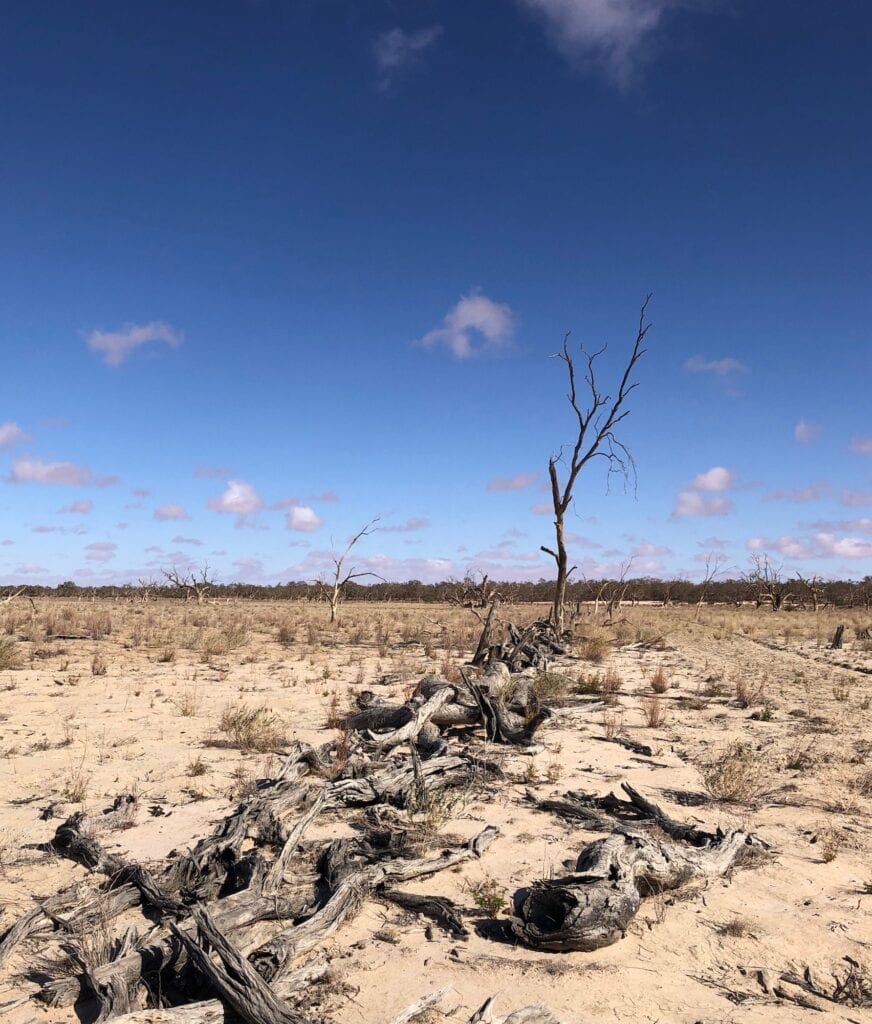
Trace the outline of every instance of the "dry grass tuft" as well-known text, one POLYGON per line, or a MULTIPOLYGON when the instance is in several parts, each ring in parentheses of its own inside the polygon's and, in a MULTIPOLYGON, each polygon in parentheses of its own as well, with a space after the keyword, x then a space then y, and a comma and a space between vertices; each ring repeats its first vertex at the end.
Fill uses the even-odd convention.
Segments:
POLYGON ((751 804, 765 792, 766 786, 765 781, 766 769, 757 750, 742 741, 734 741, 728 745, 721 755, 702 767, 703 782, 707 791, 714 799, 745 804, 751 804))
POLYGON ((21 656, 17 642, 13 637, 7 636, 0 636, 0 670, 8 670, 20 668, 22 662, 21 656))
POLYGON ((660 726, 665 722, 667 715, 666 709, 663 702, 659 696, 642 699, 642 709, 645 720, 646 727, 651 728, 656 728, 660 726))

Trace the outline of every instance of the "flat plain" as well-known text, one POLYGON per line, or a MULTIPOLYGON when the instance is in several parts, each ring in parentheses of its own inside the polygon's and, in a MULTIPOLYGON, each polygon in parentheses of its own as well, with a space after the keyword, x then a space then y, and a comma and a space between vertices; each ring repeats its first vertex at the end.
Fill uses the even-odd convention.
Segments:
MULTIPOLYGON (((464 843, 490 825, 499 833, 481 856, 403 884, 403 890, 451 900, 467 931, 462 937, 371 892, 300 961, 317 960, 330 966, 297 1001, 305 1018, 342 1024, 394 1022, 408 1005, 438 989, 446 992, 419 1020, 465 1022, 492 995, 501 1015, 538 1002, 565 1024, 595 1020, 693 1022, 812 1021, 823 1011, 843 1021, 872 1020, 872 643, 857 637, 872 621, 864 609, 782 612, 726 607, 666 608, 624 606, 608 625, 589 608, 576 619, 569 651, 532 675, 542 703, 555 706, 529 747, 487 742, 481 729, 466 729, 462 738, 495 771, 450 790, 440 802, 395 809, 392 825, 414 832, 422 855, 464 843), (733 872, 648 896, 622 939, 595 951, 556 953, 508 941, 502 928, 518 889, 571 872, 580 851, 601 833, 539 804, 568 794, 619 795, 625 782, 677 819, 708 829, 745 829, 765 842, 765 854, 733 872), (828 648, 836 625, 846 625, 843 649, 828 648), (630 740, 650 751, 638 753, 615 740, 630 740)), ((83 811, 86 832, 114 857, 151 866, 193 846, 277 773, 294 744, 343 743, 343 720, 365 690, 386 702, 405 702, 428 673, 462 686, 461 671, 475 648, 481 626, 467 609, 438 605, 345 603, 337 626, 329 626, 324 605, 274 602, 88 601, 53 599, 15 602, 3 608, 0 683, 0 938, 41 900, 77 884, 90 893, 107 879, 51 846, 60 823, 83 811)), ((43 982, 82 970, 64 946, 90 947, 86 935, 55 925, 20 943, 0 969, 0 1011, 8 1021, 96 1019, 94 1000, 50 1007, 37 998, 43 982)), ((372 818, 366 808, 326 807, 305 832, 309 844, 356 837, 372 818)), ((141 941, 153 924, 136 908, 102 923, 108 941, 131 925, 141 941)), ((541 606, 501 606, 499 616, 522 627, 547 611, 541 606)))

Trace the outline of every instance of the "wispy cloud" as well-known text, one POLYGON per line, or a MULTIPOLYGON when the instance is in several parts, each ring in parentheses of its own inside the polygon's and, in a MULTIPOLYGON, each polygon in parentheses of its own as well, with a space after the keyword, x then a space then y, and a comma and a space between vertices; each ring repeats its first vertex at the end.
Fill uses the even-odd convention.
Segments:
POLYGON ((794 438, 798 443, 805 444, 810 444, 816 441, 820 437, 821 431, 821 426, 802 419, 795 425, 793 432, 794 438))
POLYGON ((224 514, 234 514, 239 517, 239 522, 244 522, 245 517, 258 513, 263 507, 263 501, 252 486, 245 481, 229 480, 225 490, 221 495, 209 499, 208 507, 214 511, 224 514))
POLYGON ((203 542, 197 538, 177 535, 172 538, 171 543, 195 546, 203 546, 203 542))
POLYGON ((520 5, 543 19, 549 39, 557 50, 573 63, 586 69, 604 72, 612 81, 622 87, 629 85, 655 53, 658 34, 668 14, 679 9, 705 6, 698 0, 519 0, 520 5))
POLYGON ((85 341, 90 350, 100 354, 104 363, 113 367, 121 365, 136 349, 151 343, 162 343, 174 348, 180 346, 184 339, 184 334, 166 322, 154 321, 146 324, 125 323, 118 330, 110 332, 95 330, 85 333, 85 341))
POLYGON ((154 509, 153 518, 159 521, 165 521, 184 520, 189 518, 188 513, 181 504, 167 503, 159 506, 154 509))
POLYGON ((7 422, 0 424, 0 449, 7 450, 18 445, 30 442, 32 439, 16 422, 7 422))
POLYGON ((486 486, 486 490, 490 492, 505 492, 525 490, 537 483, 540 475, 536 472, 529 473, 520 473, 510 477, 497 477, 490 480, 486 486))
POLYGON ((117 544, 110 542, 96 542, 85 546, 85 558, 90 561, 106 562, 111 560, 115 557, 117 550, 117 544))
POLYGON ((314 532, 318 530, 323 526, 323 522, 318 516, 312 508, 304 505, 296 505, 290 509, 286 516, 286 525, 289 530, 301 532, 314 532))
POLYGON ((872 517, 862 517, 849 520, 818 520, 811 523, 801 524, 803 528, 826 533, 843 533, 858 532, 872 534, 872 517))
POLYGON ((373 52, 379 74, 379 84, 382 89, 388 89, 400 75, 421 64, 423 55, 437 43, 443 32, 441 25, 434 25, 429 27, 413 31, 406 31, 400 28, 396 28, 380 33, 374 43, 373 52))
POLYGON ((856 436, 851 439, 850 446, 851 451, 860 454, 872 454, 872 436, 856 436))
POLYGON ((69 528, 60 526, 38 525, 31 528, 33 533, 42 534, 56 534, 83 535, 88 531, 81 525, 69 528))
POLYGON ((782 501, 800 503, 805 503, 818 500, 832 493, 832 487, 827 481, 820 481, 802 488, 788 488, 776 489, 765 496, 764 501, 782 501))
POLYGON ((212 478, 225 480, 229 478, 233 475, 232 471, 226 468, 200 464, 195 467, 193 475, 196 478, 212 478))
POLYGON ((872 505, 872 492, 858 489, 842 489, 840 496, 840 501, 842 505, 855 508, 864 507, 872 505))
POLYGON ((93 508, 93 502, 88 498, 83 500, 75 501, 61 507, 58 511, 59 514, 89 514, 93 508))
POLYGON ((69 462, 48 462, 35 458, 33 459, 20 459, 13 462, 9 478, 12 483, 39 483, 70 486, 89 486, 104 487, 118 484, 117 476, 100 476, 95 474, 86 466, 69 462))
POLYGON ((511 348, 515 329, 513 314, 507 305, 497 303, 483 295, 470 295, 461 298, 444 318, 443 325, 430 331, 415 343, 423 348, 447 347, 457 359, 467 359, 474 356, 501 351, 511 348), (477 337, 481 339, 478 343, 473 339, 477 337))
POLYGON ((379 528, 379 532, 390 533, 405 533, 417 531, 431 527, 430 520, 425 517, 409 517, 405 523, 392 525, 383 526, 379 528))
POLYGON ((308 500, 316 502, 335 503, 339 501, 338 495, 332 489, 326 489, 318 494, 311 496, 308 500))
POLYGON ((745 374, 749 373, 749 368, 739 360, 732 357, 726 357, 719 359, 707 359, 699 354, 687 360, 685 364, 685 369, 692 373, 712 373, 718 376, 724 377, 734 374, 745 374))

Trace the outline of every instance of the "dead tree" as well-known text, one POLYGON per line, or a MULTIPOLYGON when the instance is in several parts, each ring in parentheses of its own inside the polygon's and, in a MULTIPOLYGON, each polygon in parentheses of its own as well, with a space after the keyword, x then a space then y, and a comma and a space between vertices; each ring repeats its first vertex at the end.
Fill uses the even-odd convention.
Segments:
POLYGON ((699 597, 694 618, 695 623, 699 621, 702 607, 706 600, 708 591, 711 585, 722 572, 722 566, 727 559, 725 554, 708 551, 705 556, 705 567, 703 577, 700 583, 699 597))
POLYGON ((160 584, 154 578, 149 577, 147 578, 138 578, 137 583, 139 590, 139 596, 142 603, 148 603, 160 584))
POLYGON ((338 607, 344 595, 347 585, 353 580, 369 576, 380 580, 384 579, 371 571, 356 572, 354 567, 348 572, 343 575, 345 561, 352 550, 359 540, 372 534, 377 528, 375 524, 379 521, 379 517, 375 517, 351 538, 342 554, 339 556, 333 555, 334 570, 331 582, 320 579, 316 581, 322 596, 329 603, 330 613, 330 624, 336 624, 338 617, 338 607))
POLYGON ((775 612, 782 610, 794 597, 788 581, 782 577, 782 567, 773 565, 769 560, 768 555, 764 554, 752 557, 754 568, 747 576, 747 580, 756 592, 755 603, 757 608, 768 606, 775 612))
POLYGON ((564 629, 567 582, 574 568, 569 566, 565 535, 565 517, 573 501, 574 488, 581 472, 594 458, 606 459, 609 474, 615 472, 627 479, 635 473, 635 464, 629 449, 618 439, 615 430, 631 411, 625 405, 628 396, 639 385, 632 381, 632 375, 638 361, 644 353, 643 343, 650 326, 647 320, 648 295, 642 304, 636 338, 614 398, 602 391, 595 376, 595 363, 606 347, 591 353, 580 350, 586 364, 585 380, 588 396, 586 404, 578 395, 574 360, 568 348, 569 333, 564 337, 562 351, 555 354, 566 366, 569 385, 568 400, 577 421, 577 434, 566 469, 565 478, 561 481, 558 467, 564 463, 563 448, 549 459, 548 465, 555 526, 555 549, 542 545, 541 550, 554 558, 557 571, 551 615, 559 633, 564 629))
POLYGON ((819 611, 822 599, 825 597, 825 584, 823 578, 817 575, 813 575, 809 577, 803 577, 797 570, 795 573, 797 581, 811 600, 814 613, 819 611))
POLYGON ((170 585, 184 592, 186 602, 194 598, 198 605, 202 604, 214 585, 214 580, 210 578, 210 571, 207 563, 201 569, 184 572, 176 568, 169 570, 162 570, 162 574, 170 585))

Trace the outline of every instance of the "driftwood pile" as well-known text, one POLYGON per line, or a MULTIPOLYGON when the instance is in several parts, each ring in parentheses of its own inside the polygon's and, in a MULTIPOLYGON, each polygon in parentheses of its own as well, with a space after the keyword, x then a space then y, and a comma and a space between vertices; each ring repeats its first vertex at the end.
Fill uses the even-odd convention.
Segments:
MULTIPOLYGON (((98 1024, 110 1018, 178 1024, 207 1024, 224 1019, 225 1007, 248 1024, 296 1024, 321 1020, 315 983, 332 977, 329 957, 314 952, 372 897, 424 915, 455 939, 468 934, 460 909, 447 899, 405 892, 399 885, 481 857, 499 833, 490 825, 464 844, 434 848, 435 833, 423 834, 415 815, 460 791, 498 786, 501 775, 499 745, 529 749, 539 728, 557 712, 538 701, 533 672, 510 673, 508 665, 531 661, 542 633, 526 631, 478 678, 452 684, 440 676, 424 676, 405 703, 389 703, 366 691, 343 721, 340 738, 317 748, 295 743, 275 777, 259 781, 256 791, 189 851, 150 867, 109 853, 98 843, 96 822, 77 812, 60 825, 49 848, 103 877, 98 884, 79 883, 38 903, 0 937, 0 970, 16 959, 30 966, 28 977, 40 985, 35 997, 56 1008, 96 1000, 98 1024), (315 818, 351 818, 357 831, 350 839, 308 840, 305 835, 315 818)), ((725 873, 762 844, 748 833, 708 834, 674 821, 626 785, 627 800, 568 794, 566 799, 536 805, 609 834, 584 848, 572 877, 534 884, 517 892, 508 926, 515 940, 542 950, 591 950, 621 938, 645 895, 681 885, 692 877, 725 873)), ((508 1024, 557 1024, 548 1012, 537 1005, 500 1018, 508 1024)), ((420 1016, 440 994, 432 994, 407 1009, 396 1023, 420 1016)), ((470 1020, 493 1021, 489 1000, 470 1020)), ((109 813, 128 814, 123 797, 109 813)))
POLYGON ((506 624, 507 639, 495 642, 492 638, 495 628, 495 613, 499 603, 494 601, 484 622, 479 642, 471 663, 477 667, 485 667, 499 663, 505 665, 511 673, 528 668, 544 668, 551 661, 568 653, 569 634, 559 634, 552 621, 542 617, 526 627, 520 628, 511 623, 506 624))

